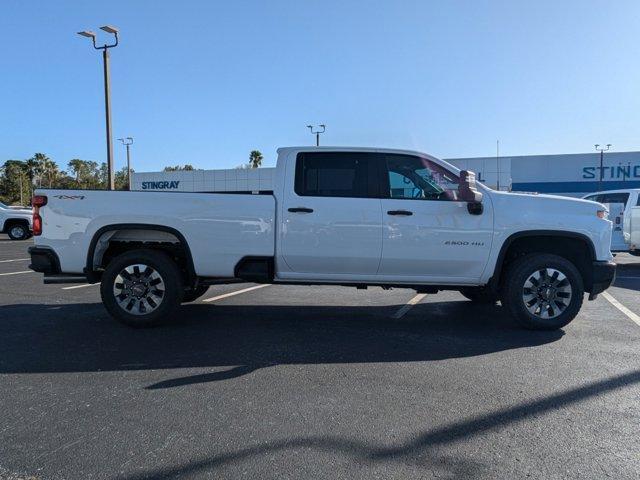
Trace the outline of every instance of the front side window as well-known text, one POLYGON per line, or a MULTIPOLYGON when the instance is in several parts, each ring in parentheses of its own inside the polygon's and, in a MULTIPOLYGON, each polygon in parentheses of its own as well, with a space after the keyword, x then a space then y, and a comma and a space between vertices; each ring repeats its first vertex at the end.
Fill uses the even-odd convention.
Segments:
POLYGON ((389 185, 389 198, 402 199, 443 200, 457 200, 458 194, 459 177, 445 169, 436 163, 424 158, 407 155, 386 155, 386 162, 389 185))
POLYGON ((377 197, 376 172, 376 165, 377 157, 373 154, 362 152, 305 152, 298 154, 296 162, 295 191, 298 195, 305 196, 334 197, 377 197))

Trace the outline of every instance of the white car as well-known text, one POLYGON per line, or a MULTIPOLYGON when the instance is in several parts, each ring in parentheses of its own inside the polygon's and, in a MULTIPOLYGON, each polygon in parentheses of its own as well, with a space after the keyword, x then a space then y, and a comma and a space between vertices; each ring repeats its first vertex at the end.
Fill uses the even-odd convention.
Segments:
POLYGON ((8 206, 0 202, 0 233, 6 233, 13 240, 25 240, 31 236, 32 208, 22 207, 8 206))
POLYGON ((610 212, 610 217, 613 222, 613 229, 611 249, 614 252, 627 252, 640 257, 640 189, 621 189, 592 193, 582 198, 606 205, 610 212))
POLYGON ((475 182, 475 176, 431 156, 413 151, 366 148, 297 147, 279 149, 273 192, 241 193, 188 193, 38 190, 33 200, 35 245, 30 249, 32 269, 45 274, 45 282, 100 282, 104 306, 116 319, 133 326, 151 326, 172 315, 180 303, 197 299, 211 283, 243 281, 284 284, 332 284, 361 287, 373 286, 413 288, 419 292, 434 293, 440 290, 458 290, 474 302, 501 302, 519 323, 531 329, 557 329, 571 322, 581 307, 585 291, 591 299, 610 286, 616 272, 610 250, 611 224, 602 205, 586 200, 540 195, 497 192, 475 182))

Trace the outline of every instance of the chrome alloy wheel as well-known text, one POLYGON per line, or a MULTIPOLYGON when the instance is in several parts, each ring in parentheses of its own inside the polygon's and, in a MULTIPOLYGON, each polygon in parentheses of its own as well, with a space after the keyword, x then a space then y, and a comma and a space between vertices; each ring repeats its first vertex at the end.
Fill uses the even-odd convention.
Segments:
POLYGON ((118 305, 126 312, 135 315, 145 315, 151 313, 159 307, 163 299, 165 291, 165 287, 164 282, 160 274, 153 267, 143 264, 134 264, 126 267, 119 272, 114 281, 113 292, 118 305))
POLYGON ((12 237, 19 239, 21 239, 25 236, 25 232, 23 227, 19 226, 15 226, 11 228, 10 232, 12 237))
POLYGON ((531 274, 525 282, 522 295, 523 302, 530 313, 543 319, 552 319, 562 314, 569 305, 572 297, 572 290, 570 282, 564 274, 558 270, 551 268, 543 268, 531 274))

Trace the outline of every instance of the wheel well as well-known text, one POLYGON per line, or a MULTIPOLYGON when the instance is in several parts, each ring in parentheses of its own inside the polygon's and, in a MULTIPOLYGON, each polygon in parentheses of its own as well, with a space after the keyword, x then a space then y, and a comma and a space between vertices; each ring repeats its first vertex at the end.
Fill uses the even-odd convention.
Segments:
POLYGON ((125 252, 137 249, 147 249, 163 251, 175 261, 182 273, 184 284, 189 285, 195 283, 196 279, 191 253, 188 244, 182 235, 175 230, 168 227, 156 226, 122 225, 102 228, 94 235, 88 252, 86 275, 96 282, 112 259, 125 252))
POLYGON ((17 225, 22 225, 26 227, 29 231, 29 224, 28 220, 24 219, 19 219, 13 218, 15 219, 7 219, 4 224, 3 226, 3 230, 1 231, 5 232, 9 230, 12 226, 17 225))
POLYGON ((517 258, 532 253, 546 253, 558 255, 572 262, 576 267, 582 276, 586 291, 590 291, 592 284, 592 262, 596 259, 593 246, 589 239, 580 235, 550 234, 518 236, 507 243, 501 252, 492 283, 496 286, 500 285, 506 268, 517 258))

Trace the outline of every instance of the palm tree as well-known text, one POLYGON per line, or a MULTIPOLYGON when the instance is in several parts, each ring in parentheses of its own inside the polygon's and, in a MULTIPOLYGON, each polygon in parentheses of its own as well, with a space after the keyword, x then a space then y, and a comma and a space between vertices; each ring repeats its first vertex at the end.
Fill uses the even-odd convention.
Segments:
POLYGON ((262 153, 258 150, 253 150, 250 152, 249 159, 249 164, 251 168, 256 168, 260 167, 262 163, 263 157, 262 153))
POLYGON ((51 188, 53 184, 57 179, 60 173, 57 163, 47 157, 45 157, 42 162, 43 168, 43 172, 46 176, 48 180, 48 187, 51 188))

